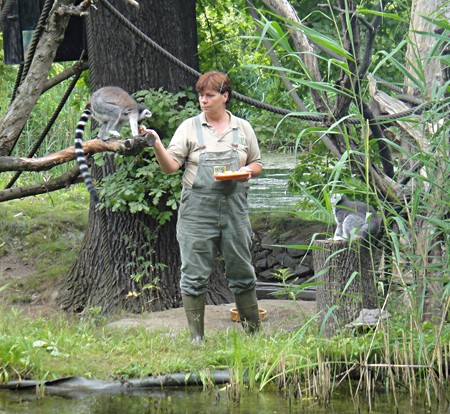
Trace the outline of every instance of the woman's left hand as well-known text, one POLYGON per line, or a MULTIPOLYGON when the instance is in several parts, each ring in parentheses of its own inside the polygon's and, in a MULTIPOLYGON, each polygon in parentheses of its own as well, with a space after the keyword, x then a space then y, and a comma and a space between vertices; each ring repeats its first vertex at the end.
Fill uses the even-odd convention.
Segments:
POLYGON ((245 182, 249 181, 252 176, 252 169, 246 166, 242 167, 237 171, 240 173, 248 173, 248 177, 244 177, 244 178, 237 179, 237 181, 244 182, 245 182))

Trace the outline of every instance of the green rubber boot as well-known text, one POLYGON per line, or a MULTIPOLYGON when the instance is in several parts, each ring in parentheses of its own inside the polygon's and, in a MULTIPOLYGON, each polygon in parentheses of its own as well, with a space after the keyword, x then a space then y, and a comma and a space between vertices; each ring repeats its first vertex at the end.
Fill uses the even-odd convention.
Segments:
POLYGON ((244 331, 248 334, 254 334, 260 330, 260 323, 259 312, 256 294, 256 288, 251 290, 240 294, 235 294, 235 301, 236 305, 241 321, 244 331))
POLYGON ((183 304, 187 318, 188 326, 191 336, 192 344, 197 345, 202 343, 204 339, 204 323, 205 301, 205 293, 198 296, 186 295, 182 295, 183 304))

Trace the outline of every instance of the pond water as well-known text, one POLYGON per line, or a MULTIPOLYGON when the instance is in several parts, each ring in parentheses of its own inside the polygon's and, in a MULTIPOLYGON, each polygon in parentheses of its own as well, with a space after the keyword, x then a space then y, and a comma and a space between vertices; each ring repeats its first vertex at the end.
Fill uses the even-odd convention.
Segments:
POLYGON ((334 413, 338 414, 367 412, 387 414, 391 413, 438 414, 448 413, 449 406, 445 404, 438 406, 428 407, 425 403, 425 398, 421 399, 412 405, 408 395, 397 395, 395 399, 384 394, 373 396, 370 408, 362 396, 358 404, 352 396, 343 394, 334 396, 329 406, 322 406, 313 400, 288 397, 274 390, 257 393, 247 392, 241 395, 239 401, 233 400, 229 397, 225 388, 205 391, 198 387, 183 388, 149 389, 131 393, 124 390, 123 394, 93 393, 86 392, 70 395, 55 395, 37 398, 35 391, 0 391, 0 413, 43 414, 102 414, 125 413, 185 413, 200 414, 204 413, 225 414, 249 414, 302 413, 317 414, 334 413))
POLYGON ((296 158, 294 154, 287 154, 265 153, 262 154, 263 162, 263 173, 258 177, 250 180, 249 203, 251 210, 271 210, 275 209, 282 210, 295 210, 296 204, 300 200, 300 196, 291 194, 287 188, 289 176, 296 164, 296 158))

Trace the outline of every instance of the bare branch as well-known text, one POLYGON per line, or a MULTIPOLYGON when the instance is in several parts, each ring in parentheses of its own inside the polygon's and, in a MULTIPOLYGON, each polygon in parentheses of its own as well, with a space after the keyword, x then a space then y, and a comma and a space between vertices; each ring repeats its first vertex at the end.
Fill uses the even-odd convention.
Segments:
POLYGON ((69 15, 81 16, 86 16, 89 14, 88 10, 91 6, 95 9, 97 9, 95 5, 95 0, 83 0, 80 4, 76 6, 74 5, 62 5, 56 12, 57 14, 64 15, 69 15))
MULTIPOLYGON (((389 114, 401 112, 409 108, 408 105, 378 89, 375 79, 369 75, 369 91, 374 101, 378 106, 380 113, 389 114)), ((426 131, 410 122, 400 120, 396 120, 395 123, 402 131, 414 141, 423 152, 430 152, 430 143, 427 138, 426 131)))
POLYGON ((86 16, 90 13, 89 12, 81 9, 79 6, 69 5, 62 5, 55 13, 61 16, 65 15, 66 16, 77 16, 81 17, 86 16))
MULTIPOLYGON (((353 10, 348 11, 353 15, 367 27, 369 31, 373 31, 374 30, 372 24, 365 19, 361 14, 357 13, 353 10)), ((332 5, 331 8, 340 14, 345 13, 345 9, 342 8, 334 5, 332 5)), ((319 8, 329 8, 330 6, 331 5, 325 4, 317 4, 318 9, 319 8)))
MULTIPOLYGON (((367 34, 365 46, 364 50, 365 50, 359 70, 359 75, 361 79, 366 75, 367 71, 372 61, 373 49, 376 35, 380 24, 383 18, 377 13, 373 19, 372 23, 367 26, 369 33, 367 34)), ((375 11, 383 11, 386 1, 381 1, 379 5, 375 9, 375 11)), ((364 22, 366 20, 360 20, 364 22)))
POLYGON ((68 187, 73 184, 82 182, 83 181, 81 177, 79 177, 80 173, 78 166, 76 166, 66 173, 56 178, 37 184, 29 185, 0 191, 0 202, 9 201, 15 199, 47 193, 59 190, 68 187))

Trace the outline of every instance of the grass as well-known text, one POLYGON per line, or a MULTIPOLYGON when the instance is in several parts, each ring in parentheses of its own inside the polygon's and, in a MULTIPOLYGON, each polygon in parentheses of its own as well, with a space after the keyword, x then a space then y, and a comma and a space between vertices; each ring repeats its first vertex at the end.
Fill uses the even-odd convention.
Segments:
MULTIPOLYGON (((83 188, 79 186, 53 194, 31 197, 24 200, 18 200, 2 203, 0 218, 1 222, 0 235, 0 256, 13 255, 19 266, 23 267, 24 273, 28 267, 34 270, 10 288, 8 292, 10 302, 19 302, 26 301, 31 292, 38 293, 54 283, 67 273, 77 257, 87 224, 88 198, 83 188)), ((0 274, 0 278, 6 275, 0 274)))
MULTIPOLYGON (((304 325, 297 331, 269 336, 263 333, 249 339, 242 332, 224 331, 208 336, 205 346, 198 348, 192 347, 187 331, 175 334, 168 329, 158 332, 149 332, 141 328, 112 328, 107 324, 119 316, 106 318, 95 307, 82 315, 71 315, 60 312, 31 316, 17 305, 30 302, 32 295, 42 293, 53 285, 60 284, 77 257, 87 224, 88 196, 83 185, 48 195, 3 203, 0 218, 0 258, 12 255, 20 259, 22 265, 35 269, 34 273, 0 288, 0 377, 3 382, 14 379, 33 379, 39 381, 76 375, 96 379, 127 379, 174 372, 201 372, 228 367, 232 373, 231 392, 237 400, 244 389, 260 390, 275 385, 284 390, 291 390, 293 394, 327 404, 336 390, 348 387, 355 393, 364 390, 369 400, 375 383, 392 393, 410 392, 412 398, 425 389, 430 407, 435 396, 445 394, 449 397, 447 388, 450 380, 450 324, 418 323, 394 300, 389 303, 397 304, 397 309, 389 308, 393 317, 375 330, 357 336, 351 331, 343 331, 331 339, 319 336, 315 315, 305 316, 304 325)), ((7 275, 0 275, 3 280, 7 275)))

